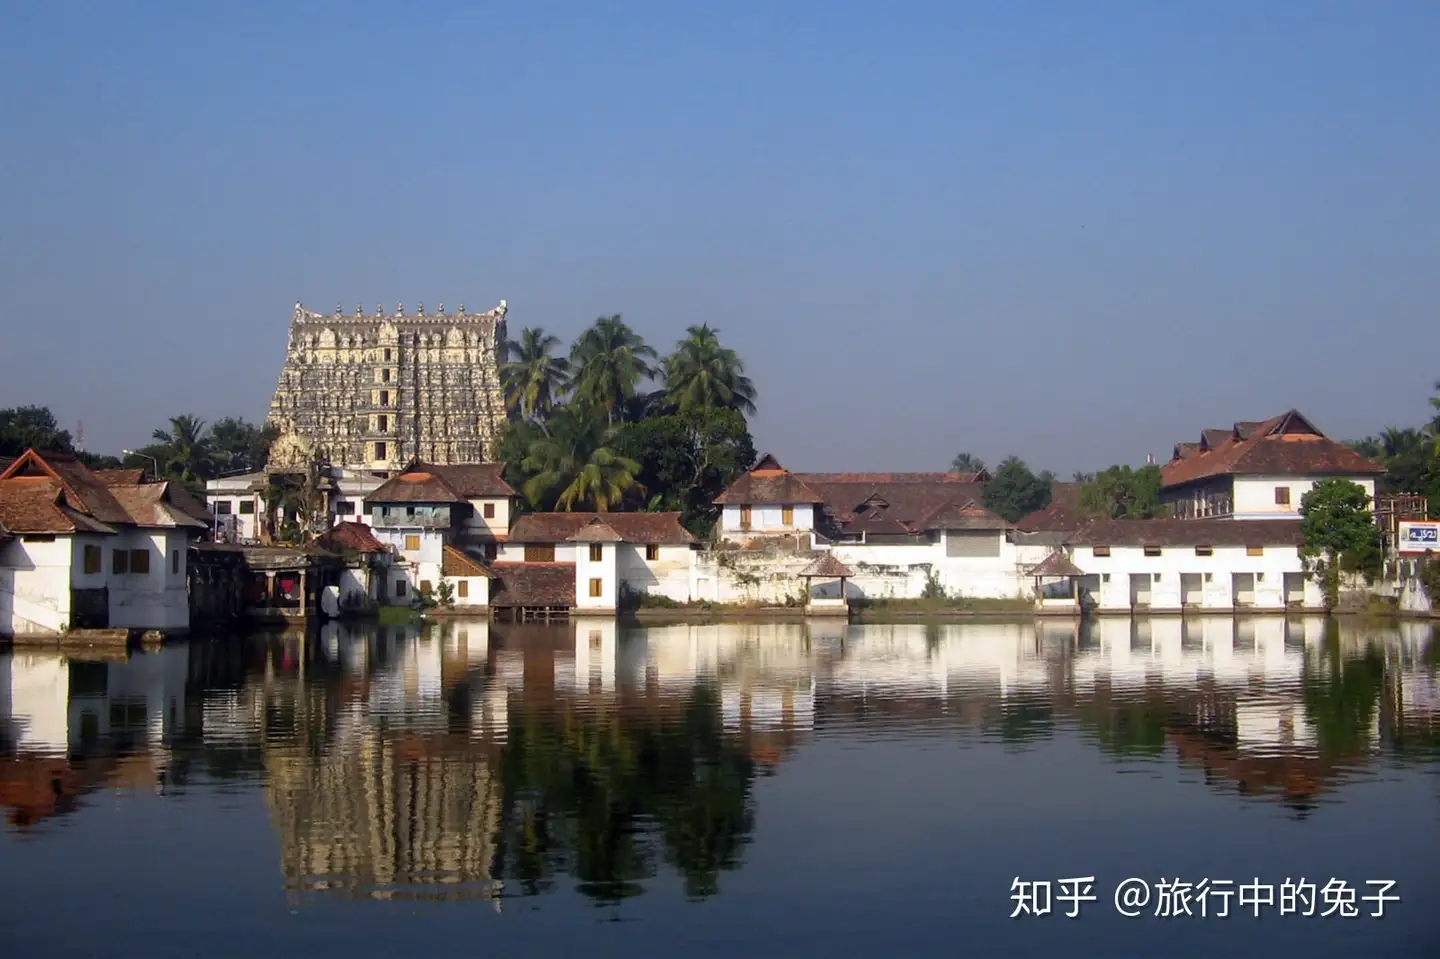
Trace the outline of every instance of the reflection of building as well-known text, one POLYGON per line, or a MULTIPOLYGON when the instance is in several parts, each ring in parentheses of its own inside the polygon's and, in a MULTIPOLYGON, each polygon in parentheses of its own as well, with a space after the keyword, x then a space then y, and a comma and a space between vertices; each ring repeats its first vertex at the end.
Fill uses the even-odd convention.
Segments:
POLYGON ((288 746, 267 751, 269 805, 280 837, 283 874, 291 891, 330 890, 379 898, 489 898, 495 894, 492 871, 501 800, 499 783, 485 755, 466 755, 448 743, 443 752, 424 738, 388 737, 367 728, 329 746, 320 756, 307 755, 301 747, 288 746))

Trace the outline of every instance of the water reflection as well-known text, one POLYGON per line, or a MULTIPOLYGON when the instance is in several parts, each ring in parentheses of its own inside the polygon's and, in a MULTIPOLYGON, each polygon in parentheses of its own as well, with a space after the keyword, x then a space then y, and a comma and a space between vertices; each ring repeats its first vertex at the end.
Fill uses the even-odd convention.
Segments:
POLYGON ((830 736, 869 743, 939 739, 1023 753, 1064 733, 1077 733, 1114 764, 1146 764, 1247 800, 1282 803, 1302 817, 1376 767, 1440 760, 1437 648, 1430 624, 1363 626, 1316 619, 1224 618, 965 625, 719 624, 628 629, 604 620, 546 627, 459 622, 413 628, 329 626, 319 633, 191 643, 112 662, 21 651, 0 658, 0 798, 12 828, 40 832, 102 790, 139 789, 181 799, 192 789, 264 788, 287 891, 381 898, 488 899, 541 895, 563 884, 601 902, 633 897, 665 871, 675 874, 693 899, 711 896, 743 861, 757 822, 757 777, 776 773, 804 745, 830 736))

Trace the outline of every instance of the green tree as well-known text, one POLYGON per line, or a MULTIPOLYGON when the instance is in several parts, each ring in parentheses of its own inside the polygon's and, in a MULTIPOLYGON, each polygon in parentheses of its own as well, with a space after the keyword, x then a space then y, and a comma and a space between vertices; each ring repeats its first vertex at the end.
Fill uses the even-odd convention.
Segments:
POLYGON ((1082 486, 1078 494, 1078 507, 1092 517, 1103 519, 1145 519, 1163 516, 1165 512, 1159 501, 1161 485, 1161 471, 1159 466, 1151 464, 1137 470, 1127 465, 1110 467, 1082 486))
POLYGON ((952 471, 958 472, 977 473, 985 470, 985 464, 981 458, 968 452, 960 452, 955 455, 951 462, 950 467, 952 471))
POLYGON ((1329 478, 1318 481, 1303 497, 1300 508, 1303 544, 1302 553, 1307 567, 1321 585, 1329 609, 1338 603, 1341 571, 1360 572, 1371 578, 1378 573, 1383 561, 1381 534, 1370 510, 1370 497, 1360 485, 1341 478, 1329 478))
POLYGON ((1098 475, 1092 472, 1077 471, 1072 474, 1071 482, 1079 484, 1093 483, 1098 475))
POLYGON ((641 464, 618 453, 609 446, 614 431, 591 410, 562 407, 555 411, 540 434, 532 438, 520 465, 525 477, 521 490, 536 509, 556 508, 563 511, 584 510, 608 511, 619 505, 626 496, 642 491, 637 478, 641 464))
POLYGON ((0 409, 0 455, 17 456, 31 448, 41 452, 73 453, 72 438, 68 431, 61 429, 54 415, 48 407, 30 405, 0 409))
POLYGON ((508 340, 504 347, 505 357, 500 370, 507 406, 512 413, 524 419, 536 420, 546 418, 563 395, 569 382, 570 366, 566 358, 551 356, 551 351, 562 343, 558 337, 547 333, 540 327, 522 329, 520 341, 508 340))
POLYGON ((272 425, 257 426, 240 417, 224 417, 211 425, 206 438, 212 454, 214 470, 218 473, 254 472, 264 468, 270 447, 278 436, 278 429, 272 425))
POLYGON ((1052 496, 1052 483, 1046 479, 1031 472, 1024 462, 1012 455, 1002 462, 986 485, 983 498, 985 507, 1010 522, 1016 522, 1025 515, 1048 506, 1052 496))
POLYGON ((663 365, 666 399, 677 410, 682 412, 695 409, 732 408, 751 415, 755 413, 756 392, 752 382, 744 373, 744 365, 735 352, 720 345, 718 331, 705 324, 687 327, 687 337, 679 342, 674 352, 665 358, 663 365))
POLYGON ((574 399, 603 411, 608 423, 623 418, 627 405, 637 394, 640 384, 656 373, 651 361, 656 360, 657 353, 624 322, 619 314, 601 317, 579 337, 573 347, 570 361, 574 399))
POLYGON ((1388 427, 1378 435, 1349 443, 1353 449, 1385 466, 1387 473, 1378 479, 1377 490, 1384 493, 1417 493, 1433 496, 1440 495, 1440 456, 1427 433, 1421 429, 1388 427))
POLYGON ((701 408, 626 424, 617 431, 613 446, 618 453, 640 464, 639 480, 650 496, 650 508, 682 511, 684 524, 699 538, 708 537, 719 511, 712 503, 733 480, 753 464, 756 454, 744 415, 736 408, 701 408))
POLYGON ((169 429, 157 429, 151 434, 161 452, 156 454, 161 473, 191 486, 199 486, 214 475, 215 458, 203 421, 189 413, 170 418, 169 429))

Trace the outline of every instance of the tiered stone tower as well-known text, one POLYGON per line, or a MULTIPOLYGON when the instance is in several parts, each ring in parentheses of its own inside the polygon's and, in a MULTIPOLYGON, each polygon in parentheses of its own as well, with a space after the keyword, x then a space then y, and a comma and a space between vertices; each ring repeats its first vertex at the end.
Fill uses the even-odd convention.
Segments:
POLYGON ((292 317, 287 354, 267 418, 284 435, 295 434, 312 442, 322 458, 335 466, 374 471, 399 469, 413 457, 439 464, 491 461, 507 415, 499 375, 500 347, 505 341, 506 302, 485 313, 446 312, 443 305, 428 315, 423 305, 408 316, 401 304, 391 314, 378 307, 368 316, 358 306, 353 315, 314 313, 297 303, 292 317))

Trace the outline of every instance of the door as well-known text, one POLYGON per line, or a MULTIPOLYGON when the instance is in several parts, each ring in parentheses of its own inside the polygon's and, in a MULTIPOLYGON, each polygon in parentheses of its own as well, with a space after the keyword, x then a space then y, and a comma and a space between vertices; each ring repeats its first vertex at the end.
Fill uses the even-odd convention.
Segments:
POLYGON ((1130 574, 1130 598, 1132 607, 1148 607, 1150 603, 1150 598, 1152 578, 1150 573, 1130 574))
POLYGON ((1285 601, 1287 605, 1294 606, 1304 605, 1304 573, 1284 573, 1284 581, 1285 601))
POLYGON ((1203 601, 1203 575, 1199 573, 1183 573, 1181 577, 1181 597, 1182 605, 1186 607, 1201 606, 1203 601))
POLYGON ((1252 606, 1255 601, 1255 577, 1253 573, 1234 573, 1232 580, 1232 587, 1233 605, 1238 606, 1252 606))

